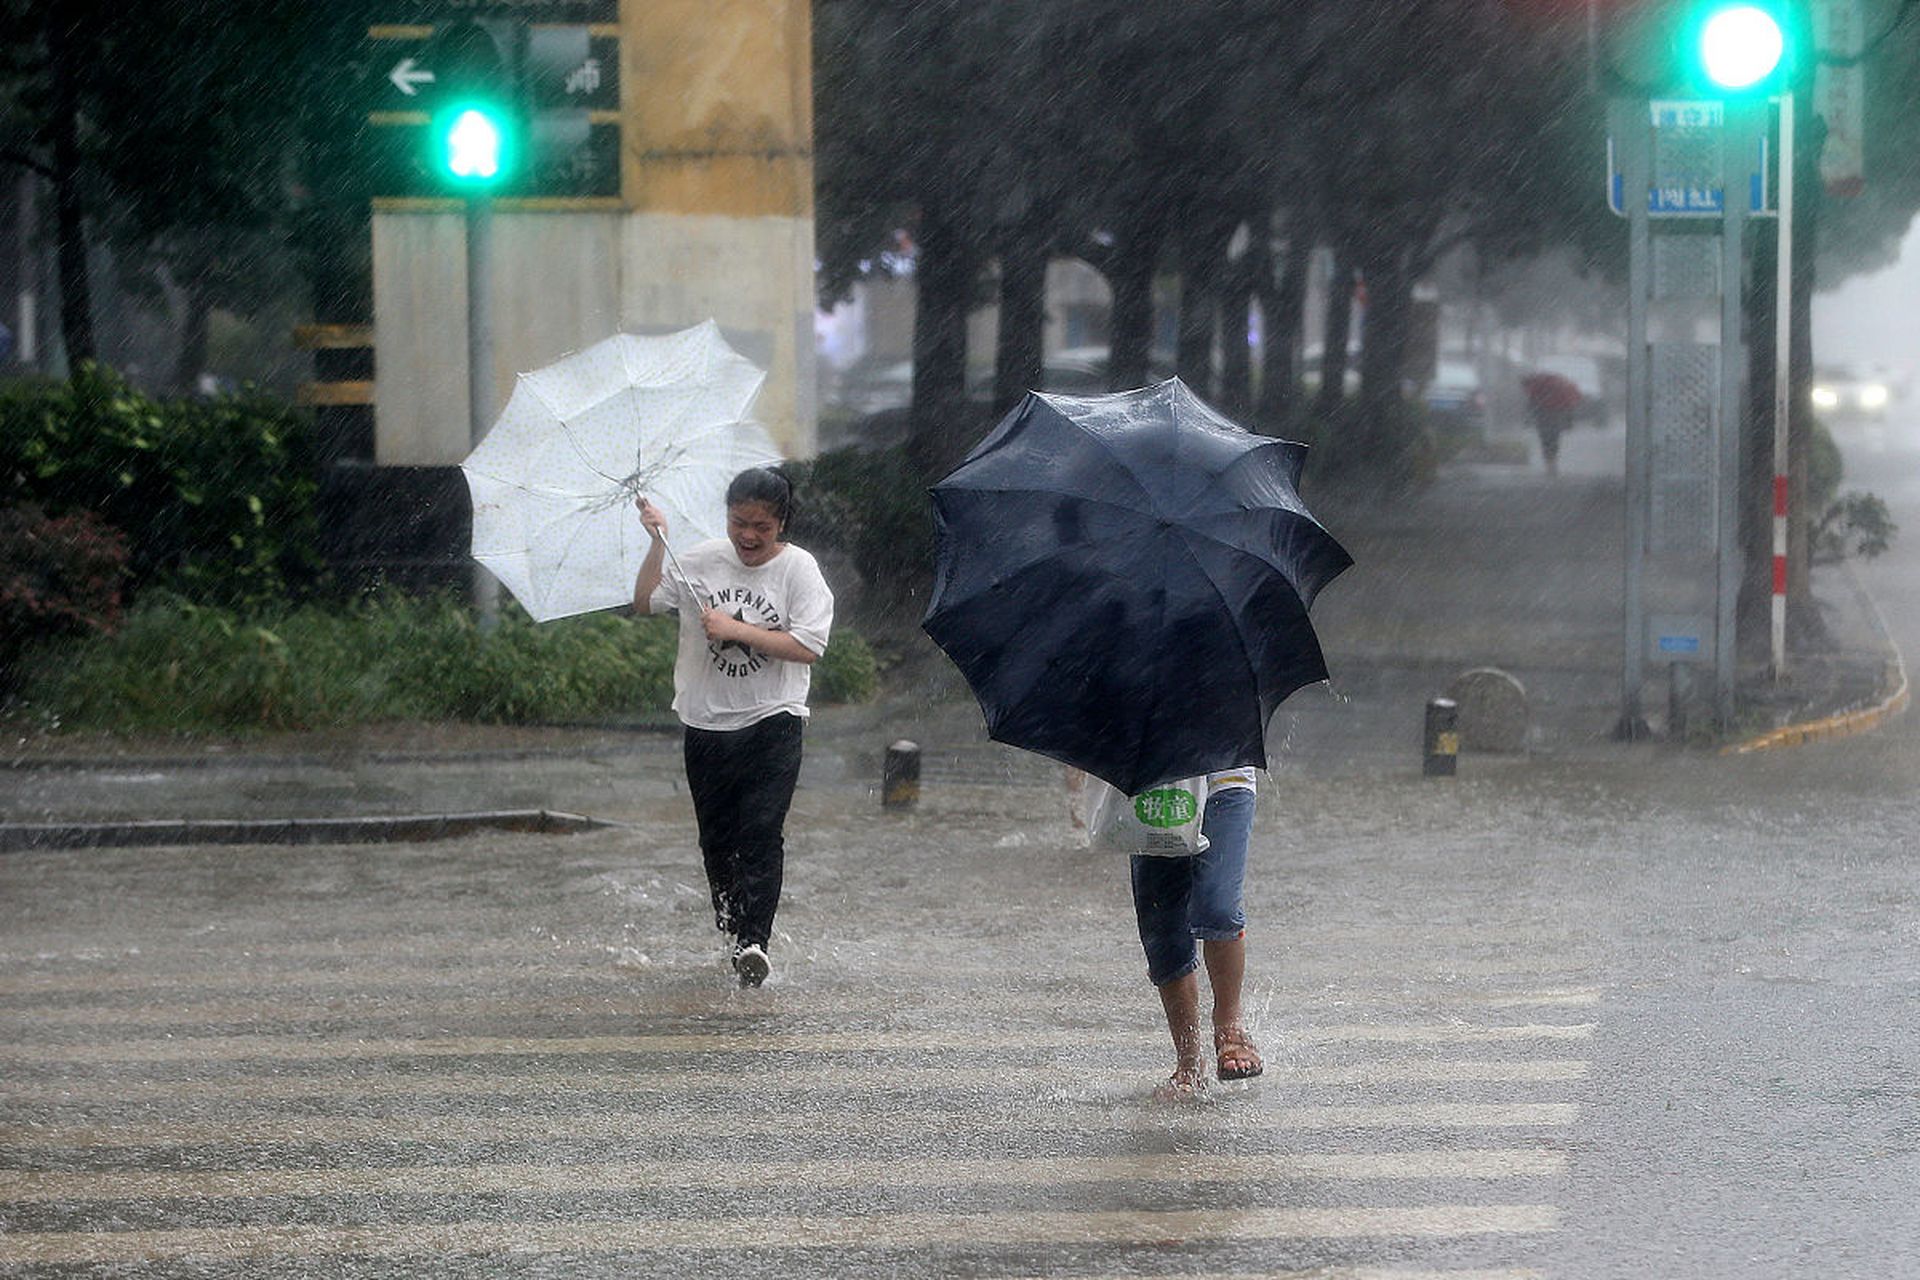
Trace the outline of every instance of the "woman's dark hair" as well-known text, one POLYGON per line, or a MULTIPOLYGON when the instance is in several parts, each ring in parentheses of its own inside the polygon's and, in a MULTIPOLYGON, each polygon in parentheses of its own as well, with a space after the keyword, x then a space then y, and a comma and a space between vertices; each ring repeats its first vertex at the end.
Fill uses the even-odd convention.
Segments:
POLYGON ((724 501, 729 508, 742 502, 760 502, 766 504, 773 513, 783 534, 792 521, 796 506, 792 482, 782 470, 769 467, 756 467, 740 472, 729 484, 724 501))

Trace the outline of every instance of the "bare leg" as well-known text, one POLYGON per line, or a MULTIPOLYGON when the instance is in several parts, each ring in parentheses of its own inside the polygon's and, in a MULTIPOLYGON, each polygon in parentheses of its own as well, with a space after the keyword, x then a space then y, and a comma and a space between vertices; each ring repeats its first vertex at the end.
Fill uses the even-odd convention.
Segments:
POLYGON ((1242 1000, 1246 958, 1244 932, 1239 938, 1203 941, 1203 953, 1214 998, 1212 1021, 1215 1049, 1219 1057, 1217 1068, 1222 1079, 1243 1079, 1261 1073, 1263 1062, 1244 1026, 1242 1000))
POLYGON ((1167 1100, 1189 1097, 1198 1092, 1207 1077, 1198 1011, 1199 996, 1197 972, 1190 972, 1158 987, 1176 1056, 1176 1067, 1171 1077, 1156 1090, 1156 1099, 1167 1100))
POLYGON ((1244 934, 1239 938, 1202 941, 1204 960, 1214 998, 1212 1020, 1215 1029, 1239 1027, 1242 1020, 1242 989, 1244 980, 1246 949, 1244 934))

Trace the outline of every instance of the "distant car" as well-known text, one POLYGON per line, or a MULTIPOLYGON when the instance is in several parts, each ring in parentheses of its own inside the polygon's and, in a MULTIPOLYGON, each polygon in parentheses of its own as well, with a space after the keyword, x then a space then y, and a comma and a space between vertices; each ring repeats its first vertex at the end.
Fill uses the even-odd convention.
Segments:
POLYGON ((1443 359, 1436 364, 1435 375, 1421 393, 1431 423, 1437 431, 1450 435, 1474 437, 1485 434, 1488 419, 1486 399, 1477 368, 1469 362, 1443 359))
POLYGON ((855 416, 863 416, 906 406, 911 401, 912 363, 909 359, 880 363, 857 364, 838 375, 827 389, 825 399, 829 404, 855 416))
POLYGON ((1813 408, 1818 415, 1831 418, 1852 418, 1878 420, 1883 417, 1892 397, 1892 388, 1888 380, 1839 368, 1816 368, 1811 394, 1813 408))

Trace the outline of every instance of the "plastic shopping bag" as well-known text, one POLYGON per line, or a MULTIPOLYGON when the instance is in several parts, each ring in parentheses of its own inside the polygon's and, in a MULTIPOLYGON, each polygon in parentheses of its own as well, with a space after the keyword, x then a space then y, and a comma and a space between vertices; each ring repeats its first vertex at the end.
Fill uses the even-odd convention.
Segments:
POLYGON ((1130 798, 1103 781, 1089 778, 1088 787, 1096 790, 1088 823, 1090 847, 1115 852, 1153 856, 1185 857, 1206 851, 1209 843, 1201 831, 1208 784, 1205 775, 1162 783, 1130 798))

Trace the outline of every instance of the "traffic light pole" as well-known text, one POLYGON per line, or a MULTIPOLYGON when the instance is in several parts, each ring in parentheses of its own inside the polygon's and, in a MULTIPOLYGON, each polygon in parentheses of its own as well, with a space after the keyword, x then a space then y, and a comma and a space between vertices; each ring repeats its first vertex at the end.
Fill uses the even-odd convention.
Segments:
MULTIPOLYGON (((489 430, 495 415, 494 398, 492 296, 492 200, 488 194, 470 194, 465 201, 470 443, 476 448, 489 430)), ((498 625, 499 584, 495 576, 477 562, 473 565, 472 602, 482 631, 489 631, 498 625)))
POLYGON ((1779 121, 1777 267, 1775 295, 1776 345, 1774 374, 1773 433, 1771 648, 1771 675, 1776 684, 1787 678, 1786 631, 1788 559, 1792 329, 1795 141, 1793 92, 1779 96, 1779 121))

